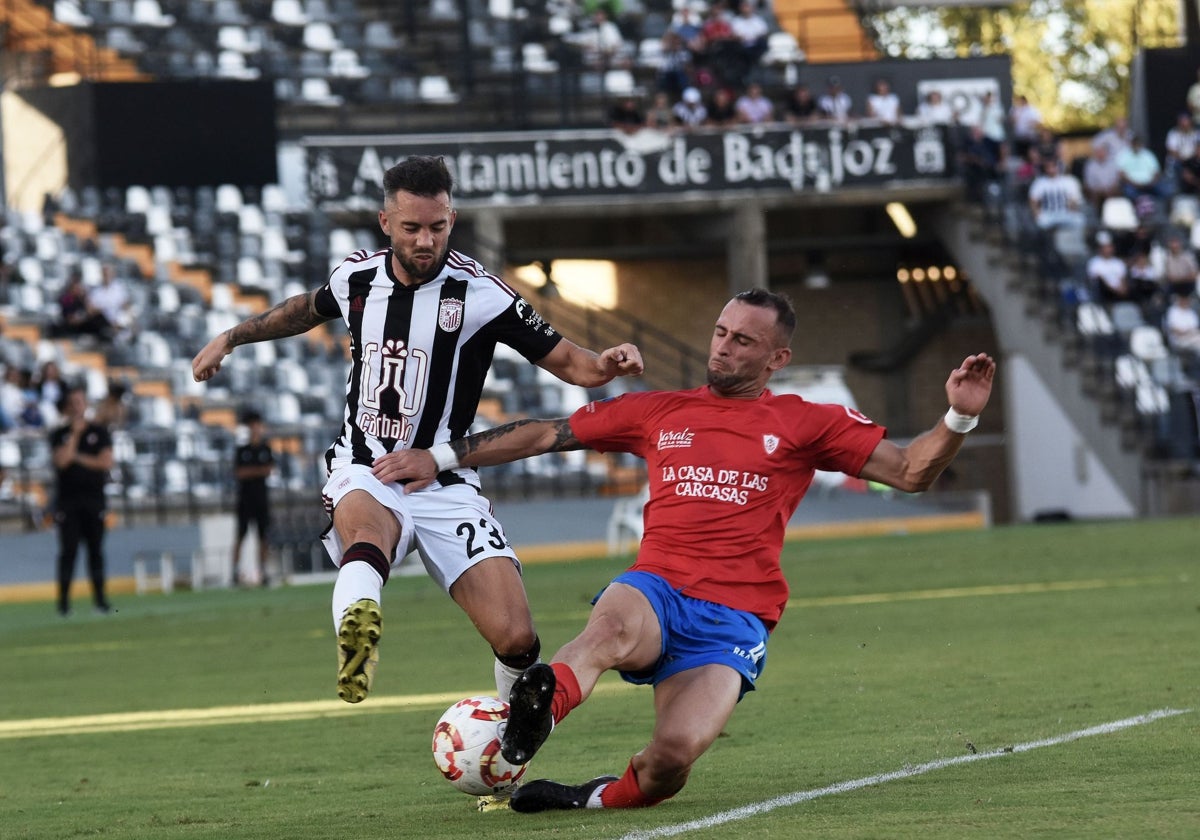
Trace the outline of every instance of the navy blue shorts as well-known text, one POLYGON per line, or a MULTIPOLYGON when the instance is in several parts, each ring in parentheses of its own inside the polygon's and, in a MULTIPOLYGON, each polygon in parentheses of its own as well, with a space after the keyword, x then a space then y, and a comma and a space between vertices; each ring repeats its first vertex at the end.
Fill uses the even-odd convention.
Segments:
POLYGON ((633 586, 648 599, 658 618, 662 640, 662 650, 658 661, 651 670, 635 672, 620 671, 621 677, 629 683, 656 685, 674 674, 713 663, 727 665, 742 676, 742 685, 738 700, 754 687, 765 666, 768 632, 762 621, 751 613, 683 595, 657 574, 641 571, 628 571, 615 578, 613 582, 633 586))

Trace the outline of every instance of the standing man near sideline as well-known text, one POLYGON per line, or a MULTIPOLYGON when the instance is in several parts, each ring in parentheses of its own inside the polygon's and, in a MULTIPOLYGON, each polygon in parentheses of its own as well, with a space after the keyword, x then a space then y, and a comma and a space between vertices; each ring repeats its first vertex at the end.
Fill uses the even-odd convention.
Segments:
POLYGON ((655 805, 683 789, 693 764, 717 738, 744 693, 752 689, 765 664, 767 639, 786 606, 789 590, 779 562, 786 525, 818 469, 839 471, 910 492, 926 491, 954 457, 989 399, 996 365, 987 354, 969 355, 945 383, 950 408, 935 426, 902 447, 885 439, 885 430, 853 409, 771 394, 765 387, 772 373, 788 364, 796 315, 788 298, 758 288, 733 297, 717 319, 710 347, 706 387, 683 391, 633 393, 584 406, 567 419, 518 421, 431 448, 387 455, 375 462, 374 473, 383 482, 407 480, 406 492, 419 492, 439 471, 462 465, 487 466, 547 452, 586 448, 634 453, 647 461, 650 495, 644 510, 645 530, 636 561, 598 596, 584 630, 555 654, 551 664, 535 663, 520 677, 509 696, 510 716, 501 747, 506 760, 526 763, 567 713, 587 698, 604 670, 618 670, 628 682, 653 685, 656 720, 648 746, 633 756, 622 777, 602 776, 576 786, 538 779, 515 789, 509 807, 522 812, 590 807, 625 808, 655 805))
POLYGON ((407 496, 399 485, 378 480, 370 469, 379 457, 398 450, 444 444, 465 435, 473 421, 495 345, 502 342, 562 380, 583 387, 600 387, 619 375, 639 375, 644 367, 637 347, 626 343, 595 354, 562 337, 515 291, 468 256, 450 249, 448 241, 457 215, 451 204, 452 177, 441 157, 410 157, 385 172, 383 206, 377 218, 391 246, 377 252, 357 251, 343 260, 323 287, 290 298, 216 336, 195 357, 192 370, 197 381, 209 380, 238 345, 300 334, 333 318, 342 317, 350 333, 352 358, 342 431, 325 455, 329 476, 322 495, 333 522, 325 544, 339 571, 331 599, 338 642, 338 695, 351 704, 364 700, 373 679, 382 629, 381 592, 391 567, 416 546, 428 572, 464 611, 494 651, 497 688, 503 698, 522 671, 539 660, 540 646, 521 579, 519 562, 472 469, 448 469, 438 474, 429 492, 407 496))
POLYGON ((49 437, 56 482, 54 518, 58 529, 59 553, 57 561, 58 613, 66 618, 70 613, 70 590, 80 542, 85 545, 95 610, 107 614, 111 608, 105 593, 106 574, 103 550, 106 504, 104 489, 114 462, 111 434, 105 425, 87 420, 88 403, 85 390, 73 385, 65 391, 57 406, 64 422, 49 437))
POLYGON ((263 417, 258 411, 250 410, 242 417, 248 433, 248 440, 236 448, 234 459, 234 476, 236 484, 236 526, 232 560, 232 571, 241 584, 253 583, 250 577, 238 574, 244 540, 252 522, 255 527, 258 544, 258 582, 265 587, 269 582, 267 566, 269 545, 270 509, 267 481, 275 466, 274 455, 266 438, 263 417))

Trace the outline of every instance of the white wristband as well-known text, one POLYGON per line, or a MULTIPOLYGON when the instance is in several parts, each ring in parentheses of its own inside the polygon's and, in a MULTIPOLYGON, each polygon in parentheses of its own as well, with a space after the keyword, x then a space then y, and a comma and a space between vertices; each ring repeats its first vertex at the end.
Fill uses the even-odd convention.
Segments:
POLYGON ((947 412, 943 420, 948 429, 953 432, 960 434, 966 434, 975 428, 978 423, 978 416, 971 416, 962 414, 958 412, 951 406, 947 412))
POLYGON ((455 469, 459 467, 458 457, 449 443, 441 443, 431 447, 428 451, 434 458, 436 467, 439 472, 455 469))

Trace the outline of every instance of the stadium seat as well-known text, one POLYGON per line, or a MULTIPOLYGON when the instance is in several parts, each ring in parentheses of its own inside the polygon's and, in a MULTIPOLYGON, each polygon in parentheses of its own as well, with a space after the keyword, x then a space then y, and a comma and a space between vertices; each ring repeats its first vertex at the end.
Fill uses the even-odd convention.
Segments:
POLYGON ((767 40, 767 50, 763 57, 763 61, 768 64, 792 64, 805 61, 805 53, 799 46, 795 36, 785 30, 769 33, 767 40))
POLYGON ((319 77, 310 77, 302 80, 299 92, 300 99, 304 102, 309 104, 328 107, 340 106, 343 102, 343 98, 333 93, 327 80, 319 77))
POLYGON ((1132 329, 1129 335, 1129 342, 1130 352, 1136 357, 1147 363, 1166 357, 1169 353, 1161 330, 1157 327, 1150 325, 1144 325, 1132 329))
POLYGON ((636 95, 637 91, 636 81, 632 73, 626 69, 612 69, 605 72, 603 79, 604 92, 609 95, 618 96, 636 95))
POLYGON ((1111 231, 1131 231, 1137 228, 1139 223, 1137 213, 1132 201, 1122 196, 1112 196, 1104 200, 1101 211, 1101 225, 1111 231))
POLYGON ((1200 217, 1200 197, 1187 194, 1180 194, 1172 198, 1169 222, 1181 228, 1190 228, 1200 217))
POLYGON ((272 0, 271 7, 271 19, 276 23, 282 26, 293 27, 302 27, 309 23, 309 19, 304 11, 300 0, 272 0))
POLYGON ((440 75, 428 75, 420 78, 418 85, 418 97, 425 102, 452 104, 459 101, 459 97, 453 90, 447 77, 440 75))
POLYGON ((321 21, 307 23, 304 28, 302 42, 307 49, 324 53, 328 53, 341 48, 341 44, 335 34, 331 24, 321 21))
POLYGON ((1129 336, 1135 328, 1144 326, 1145 322, 1141 308, 1138 304, 1127 301, 1121 301, 1113 304, 1110 313, 1113 326, 1117 333, 1123 336, 1129 336))
POLYGON ((364 78, 369 75, 369 70, 361 64, 358 54, 354 50, 347 48, 339 48, 331 52, 329 58, 329 70, 332 75, 344 78, 364 78))
POLYGON ((215 75, 221 78, 248 80, 260 78, 261 73, 259 69, 248 66, 244 54, 240 52, 226 49, 219 52, 217 56, 217 65, 215 75))
POLYGON ((534 73, 556 73, 559 68, 558 62, 553 60, 549 59, 545 45, 537 42, 530 42, 522 45, 522 65, 526 71, 534 73))
POLYGON ((217 34, 217 46, 223 50, 230 50, 241 53, 250 54, 259 52, 262 48, 262 42, 251 37, 251 30, 239 25, 226 25, 219 28, 217 34))
POLYGON ((663 51, 662 42, 660 38, 649 37, 641 40, 638 47, 638 64, 643 67, 657 69, 662 66, 663 58, 663 51))
POLYGON ((390 23, 385 20, 373 20, 366 23, 363 30, 363 38, 365 46, 386 52, 398 49, 403 44, 395 35, 390 23))
POLYGON ((75 0, 55 0, 53 7, 53 15, 55 20, 68 26, 79 28, 89 28, 93 23, 93 18, 84 13, 75 0))
POLYGON ((1139 384, 1135 392, 1135 403, 1138 413, 1145 415, 1161 415, 1167 412, 1170 404, 1169 395, 1163 387, 1152 381, 1147 381, 1139 384))
POLYGON ((176 23, 173 15, 164 14, 157 0, 133 0, 132 13, 132 22, 138 25, 162 28, 171 27, 176 23))

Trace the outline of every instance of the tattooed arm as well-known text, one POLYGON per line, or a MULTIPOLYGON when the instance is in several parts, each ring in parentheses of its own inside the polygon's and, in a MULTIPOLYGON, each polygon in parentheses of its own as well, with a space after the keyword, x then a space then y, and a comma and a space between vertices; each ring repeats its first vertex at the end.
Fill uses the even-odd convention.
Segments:
MULTIPOLYGON (((574 434, 567 418, 549 420, 519 420, 456 440, 448 444, 461 466, 474 467, 496 465, 549 452, 576 450, 584 447, 574 434)), ((406 482, 406 492, 423 489, 435 479, 438 471, 434 458, 428 450, 410 449, 385 454, 374 461, 373 472, 381 482, 406 482)))
POLYGON ((238 345, 298 335, 332 318, 318 312, 315 303, 319 289, 290 297, 268 310, 252 317, 221 333, 211 340, 193 359, 193 374, 196 381, 201 382, 212 378, 220 369, 223 359, 238 345))

